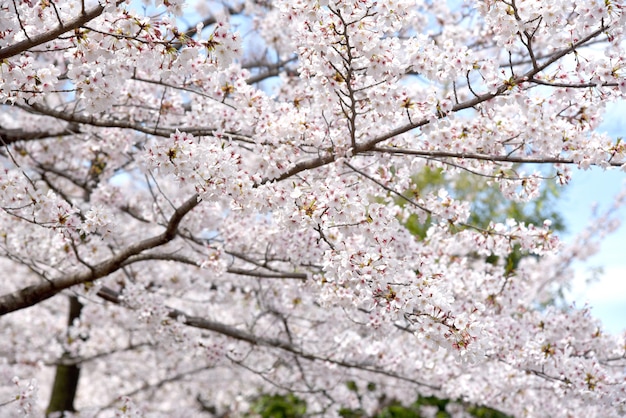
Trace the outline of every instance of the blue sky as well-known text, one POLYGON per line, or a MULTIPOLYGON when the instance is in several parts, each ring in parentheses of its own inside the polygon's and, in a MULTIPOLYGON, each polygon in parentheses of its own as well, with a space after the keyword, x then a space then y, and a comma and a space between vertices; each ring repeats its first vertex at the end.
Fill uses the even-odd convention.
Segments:
MULTIPOLYGON (((594 316, 601 318, 606 330, 613 333, 626 332, 626 256, 623 249, 626 244, 626 225, 622 225, 619 229, 605 239, 598 253, 585 262, 576 264, 577 278, 568 299, 576 302, 576 306, 583 306, 586 302, 591 306, 594 316), (589 269, 594 267, 602 267, 603 273, 599 279, 590 283, 585 283, 590 276, 589 269)), ((557 210, 564 216, 568 230, 564 240, 583 230, 589 223, 592 213, 592 204, 597 203, 601 212, 612 204, 614 196, 620 192, 625 185, 626 173, 618 169, 607 171, 595 168, 587 171, 574 170, 572 182, 563 191, 562 197, 558 204, 557 210)), ((598 130, 606 132, 615 138, 621 136, 626 137, 626 102, 608 105, 604 121, 598 130)), ((619 211, 619 216, 623 223, 626 222, 626 206, 619 211)))

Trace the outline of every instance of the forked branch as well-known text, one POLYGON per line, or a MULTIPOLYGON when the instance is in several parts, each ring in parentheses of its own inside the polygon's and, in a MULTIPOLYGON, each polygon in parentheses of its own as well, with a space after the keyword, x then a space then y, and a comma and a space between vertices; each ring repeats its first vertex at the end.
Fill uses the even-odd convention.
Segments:
POLYGON ((133 256, 141 253, 146 250, 152 249, 163 245, 173 240, 177 234, 178 227, 183 218, 200 203, 198 196, 194 195, 177 208, 169 220, 164 232, 158 235, 138 242, 129 246, 110 258, 82 272, 61 277, 23 288, 12 293, 6 294, 0 297, 0 316, 12 312, 29 307, 54 296, 63 290, 75 285, 89 282, 106 276, 116 271, 124 266, 124 262, 133 256))

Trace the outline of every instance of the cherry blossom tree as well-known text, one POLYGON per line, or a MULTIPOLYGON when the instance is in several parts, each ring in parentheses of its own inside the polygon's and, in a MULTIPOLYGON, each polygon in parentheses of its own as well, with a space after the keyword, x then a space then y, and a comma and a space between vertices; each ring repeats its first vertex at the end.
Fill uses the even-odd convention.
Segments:
POLYGON ((458 400, 454 405, 484 405, 514 416, 623 416, 626 412, 626 338, 607 335, 587 308, 562 309, 543 303, 572 278, 571 263, 592 253, 599 239, 616 227, 615 214, 625 196, 617 196, 615 206, 572 243, 561 243, 548 222, 529 224, 515 219, 479 225, 472 222, 472 202, 456 196, 451 186, 462 172, 488 179, 508 200, 527 201, 537 197, 542 182, 567 184, 572 168, 625 166, 625 142, 596 132, 605 105, 626 95, 625 4, 622 0, 474 0, 451 2, 421 0, 300 0, 195 2, 192 22, 181 0, 135 2, 107 0, 0 0, 0 127, 2 171, 0 175, 0 321, 0 412, 4 416, 135 416, 242 415, 258 393, 293 393, 307 402, 307 413, 334 416, 342 406, 373 411, 382 395, 404 402, 430 396, 458 400), (416 188, 411 176, 427 168, 442 170, 447 182, 437 189, 416 188), (409 219, 430 225, 422 238, 404 226, 409 219), (504 260, 515 249, 526 254, 512 270, 504 260), (371 390, 350 390, 345 382, 374 383, 371 390))

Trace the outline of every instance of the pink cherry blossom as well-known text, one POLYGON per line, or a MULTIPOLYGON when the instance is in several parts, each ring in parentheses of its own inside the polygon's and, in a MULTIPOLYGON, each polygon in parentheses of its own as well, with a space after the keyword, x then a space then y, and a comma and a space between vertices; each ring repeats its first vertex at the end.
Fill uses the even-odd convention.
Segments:
POLYGON ((0 416, 42 416, 53 393, 54 371, 61 366, 81 369, 73 417, 197 416, 206 411, 243 417, 258 394, 292 392, 306 401, 308 413, 335 417, 341 407, 362 408, 372 415, 384 398, 413 403, 417 394, 451 400, 450 413, 463 415, 465 405, 486 405, 513 416, 623 416, 626 412, 625 337, 606 334, 590 308, 554 304, 555 295, 572 281, 574 261, 587 258, 619 223, 623 194, 578 237, 562 242, 549 220, 538 224, 502 217, 474 224, 474 201, 455 194, 452 186, 467 173, 500 191, 502 199, 532 202, 549 183, 566 186, 574 169, 626 167, 624 141, 598 131, 606 105, 626 96, 625 6, 622 0, 488 0, 457 2, 402 0, 198 2, 193 12, 181 1, 0 1, 0 161, 0 311, 3 337, 0 341, 0 416), (419 188, 414 177, 428 170, 441 172, 444 183, 419 188), (346 387, 347 380, 376 388, 357 394, 346 387), (413 235, 406 224, 416 220, 424 231, 413 235), (513 267, 506 259, 513 251, 522 255, 513 267))

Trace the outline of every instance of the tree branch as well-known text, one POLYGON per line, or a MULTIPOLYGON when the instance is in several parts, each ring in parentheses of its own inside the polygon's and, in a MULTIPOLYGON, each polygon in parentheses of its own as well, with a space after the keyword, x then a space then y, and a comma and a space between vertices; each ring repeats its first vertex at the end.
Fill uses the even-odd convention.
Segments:
POLYGON ((46 130, 40 131, 27 131, 21 128, 15 129, 6 129, 0 126, 0 140, 2 145, 7 145, 21 141, 29 141, 57 137, 73 135, 79 133, 78 126, 70 124, 58 131, 52 132, 46 130))
POLYGON ((57 294, 63 290, 75 285, 92 281, 104 277, 121 268, 127 259, 146 250, 163 245, 173 240, 176 236, 178 227, 184 216, 199 204, 198 195, 194 195, 175 210, 174 214, 171 216, 164 232, 158 235, 131 245, 114 256, 94 266, 89 270, 55 279, 27 287, 0 297, 0 316, 15 311, 32 306, 57 294))
MULTIPOLYGON (((168 137, 178 131, 176 130, 197 136, 213 136, 216 130, 215 128, 173 127, 162 128, 160 127, 150 127, 150 122, 146 121, 133 123, 129 121, 114 119, 106 119, 99 115, 82 115, 75 112, 61 110, 57 110, 38 104, 33 104, 29 105, 15 105, 28 112, 51 117, 74 124, 82 124, 97 127, 127 129, 151 135, 163 137, 168 137)), ((223 135, 232 140, 249 143, 256 143, 248 136, 232 132, 224 132, 223 135)), ((3 131, 0 128, 0 135, 3 131)))
MULTIPOLYGON (((65 23, 60 22, 58 26, 51 30, 34 36, 31 36, 24 40, 15 44, 0 48, 0 61, 6 59, 24 52, 31 48, 38 46, 45 43, 56 39, 63 34, 78 28, 90 21, 101 15, 104 10, 104 6, 98 5, 88 11, 80 14, 80 15, 65 23)), ((121 0, 116 3, 121 3, 121 0)))
MULTIPOLYGON (((509 89, 511 85, 515 85, 527 82, 533 80, 534 76, 557 61, 561 58, 569 54, 601 34, 608 28, 603 25, 602 26, 582 39, 566 48, 551 55, 546 61, 522 75, 507 83, 503 83, 493 92, 484 93, 464 102, 457 104, 452 108, 451 113, 475 107, 479 104, 501 95, 509 89)), ((378 144, 419 127, 429 124, 429 119, 425 118, 416 122, 412 122, 396 128, 387 133, 373 138, 357 145, 353 149, 353 155, 374 150, 378 144)), ((306 170, 317 168, 335 161, 339 157, 334 154, 328 154, 316 158, 300 162, 296 164, 279 176, 274 178, 265 178, 258 185, 280 181, 306 170)), ((553 161, 571 164, 573 161, 560 161, 553 161)), ((438 116, 440 119, 446 116, 444 114, 438 116)), ((467 154, 464 154, 469 158, 473 158, 467 154)))
MULTIPOLYGON (((213 332, 256 346, 261 346, 271 348, 276 348, 295 355, 300 358, 312 361, 317 361, 334 364, 342 367, 361 370, 394 378, 435 390, 442 389, 438 386, 432 385, 397 373, 363 364, 360 363, 326 357, 307 352, 289 342, 274 338, 263 337, 228 325, 201 317, 189 315, 182 311, 174 308, 169 308, 168 317, 175 320, 179 321, 188 326, 213 332)), ((110 302, 118 304, 122 302, 119 292, 105 286, 104 285, 97 295, 110 302)))
MULTIPOLYGON (((496 155, 473 153, 457 153, 442 151, 417 150, 385 147, 375 147, 370 151, 392 154, 402 154, 419 156, 427 158, 446 158, 469 159, 496 162, 526 163, 545 164, 577 164, 572 158, 551 157, 521 157, 505 155, 496 155)), ((618 167, 623 165, 625 161, 606 161, 607 165, 618 167)))
MULTIPOLYGON (((246 269, 231 267, 226 269, 226 273, 256 277, 262 279, 293 279, 305 281, 309 276, 305 273, 288 272, 276 271, 263 271, 256 267, 252 269, 246 269)), ((180 263, 199 267, 197 262, 189 258, 175 254, 155 253, 144 253, 130 257, 122 263, 122 267, 142 261, 152 261, 157 260, 174 261, 180 263)))

